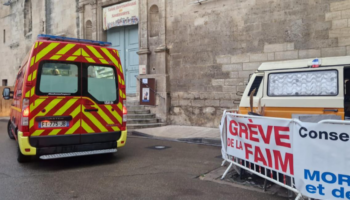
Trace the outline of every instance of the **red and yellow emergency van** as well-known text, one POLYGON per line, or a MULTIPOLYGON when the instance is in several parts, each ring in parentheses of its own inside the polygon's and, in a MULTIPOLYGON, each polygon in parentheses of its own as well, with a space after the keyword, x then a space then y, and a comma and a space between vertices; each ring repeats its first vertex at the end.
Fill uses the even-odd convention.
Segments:
POLYGON ((119 148, 124 146, 127 138, 126 121, 127 111, 123 104, 126 99, 124 76, 118 51, 109 47, 111 43, 46 35, 40 35, 23 62, 17 76, 14 91, 6 87, 3 92, 4 99, 13 99, 12 108, 8 125, 8 133, 11 139, 15 139, 18 143, 18 162, 27 162, 32 156, 37 156, 42 159, 49 159, 108 153, 114 153, 119 148))

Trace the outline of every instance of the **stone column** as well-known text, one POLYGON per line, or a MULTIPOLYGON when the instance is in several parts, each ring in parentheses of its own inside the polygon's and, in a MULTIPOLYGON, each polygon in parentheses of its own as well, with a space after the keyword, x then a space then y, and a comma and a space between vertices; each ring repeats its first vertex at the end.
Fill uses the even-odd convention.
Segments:
POLYGON ((166 0, 159 0, 157 2, 153 1, 150 3, 145 1, 141 3, 141 18, 142 16, 140 27, 141 42, 139 56, 140 54, 140 65, 146 64, 150 64, 150 56, 154 62, 151 64, 155 66, 148 66, 148 74, 139 76, 140 79, 145 78, 156 78, 156 106, 151 106, 148 108, 160 118, 162 119, 162 122, 167 122, 169 107, 169 102, 170 98, 169 91, 169 77, 167 73, 166 60, 167 53, 166 40, 166 0), (149 13, 150 7, 156 2, 159 9, 159 37, 152 37, 152 44, 149 43, 150 37, 148 28, 149 13), (155 73, 151 73, 151 70, 156 69, 155 73), (153 46, 156 44, 158 46, 153 46), (152 46, 150 49, 150 45, 152 46))

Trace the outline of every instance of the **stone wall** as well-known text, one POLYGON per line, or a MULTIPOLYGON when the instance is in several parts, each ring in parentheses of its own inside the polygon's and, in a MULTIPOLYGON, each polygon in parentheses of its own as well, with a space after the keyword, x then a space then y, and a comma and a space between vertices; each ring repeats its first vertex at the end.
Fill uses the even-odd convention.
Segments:
POLYGON ((167 5, 167 28, 166 33, 169 52, 167 58, 167 64, 170 80, 171 102, 169 124, 196 125, 212 127, 218 127, 223 109, 238 107, 240 97, 235 93, 244 91, 249 75, 255 71, 262 62, 309 58, 350 55, 350 0, 309 0, 305 1, 295 0, 214 0, 198 4, 191 4, 192 1, 184 0, 171 0, 167 5))
POLYGON ((8 86, 14 86, 16 75, 23 59, 30 49, 37 38, 37 34, 43 34, 64 35, 68 37, 78 37, 79 33, 79 16, 77 13, 78 0, 12 0, 11 5, 7 6, 0 2, 0 55, 3 60, 0 63, 0 85, 3 79, 8 79, 8 86), (28 19, 26 22, 25 17, 29 15, 25 13, 25 4, 31 1, 31 7, 32 5, 31 18, 31 31, 25 30, 28 25, 28 19), (4 29, 6 33, 4 43, 4 29))

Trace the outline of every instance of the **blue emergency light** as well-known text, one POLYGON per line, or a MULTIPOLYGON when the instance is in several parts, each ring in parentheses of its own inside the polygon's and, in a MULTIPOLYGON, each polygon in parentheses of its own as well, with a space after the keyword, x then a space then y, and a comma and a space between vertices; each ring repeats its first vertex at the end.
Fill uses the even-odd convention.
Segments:
POLYGON ((90 40, 83 39, 73 38, 58 36, 49 35, 43 34, 41 34, 36 38, 41 39, 47 40, 60 41, 66 41, 80 43, 90 44, 94 45, 105 46, 110 46, 113 44, 109 42, 98 41, 90 40))

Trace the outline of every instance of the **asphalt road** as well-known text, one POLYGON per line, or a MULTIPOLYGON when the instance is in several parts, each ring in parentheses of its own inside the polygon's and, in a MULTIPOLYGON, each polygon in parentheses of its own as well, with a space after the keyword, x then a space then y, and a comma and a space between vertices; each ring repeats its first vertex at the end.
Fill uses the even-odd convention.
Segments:
POLYGON ((6 130, 6 123, 0 122, 0 200, 15 199, 95 199, 211 199, 235 199, 240 200, 245 199, 249 200, 268 199, 283 199, 283 198, 233 187, 228 185, 198 179, 198 176, 219 167, 222 160, 216 157, 220 155, 220 149, 216 147, 139 138, 128 138, 126 147, 122 148, 114 155, 104 155, 45 161, 39 160, 24 164, 16 163, 16 142, 9 139, 6 130), (156 145, 163 145, 171 147, 162 151, 149 148, 156 145))

